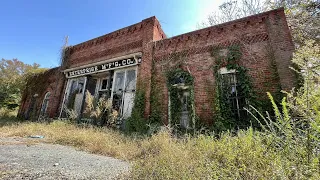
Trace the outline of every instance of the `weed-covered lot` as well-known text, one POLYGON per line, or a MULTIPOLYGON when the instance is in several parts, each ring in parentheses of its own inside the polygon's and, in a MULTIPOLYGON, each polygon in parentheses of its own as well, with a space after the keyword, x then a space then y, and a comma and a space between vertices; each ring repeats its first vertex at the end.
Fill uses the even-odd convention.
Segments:
POLYGON ((39 123, 23 123, 7 125, 0 128, 0 137, 11 137, 15 136, 24 137, 37 134, 45 136, 45 141, 49 143, 53 143, 77 147, 82 150, 97 154, 107 155, 131 162, 133 166, 131 174, 128 178, 132 179, 271 179, 320 179, 320 170, 319 157, 316 156, 316 151, 309 155, 304 144, 293 144, 287 148, 287 144, 279 146, 272 135, 265 134, 249 129, 245 131, 240 131, 232 136, 230 133, 223 133, 219 139, 209 134, 187 135, 178 138, 166 131, 162 131, 149 137, 145 137, 133 135, 125 135, 120 132, 109 129, 89 127, 81 127, 62 121, 55 121, 49 124, 39 123))

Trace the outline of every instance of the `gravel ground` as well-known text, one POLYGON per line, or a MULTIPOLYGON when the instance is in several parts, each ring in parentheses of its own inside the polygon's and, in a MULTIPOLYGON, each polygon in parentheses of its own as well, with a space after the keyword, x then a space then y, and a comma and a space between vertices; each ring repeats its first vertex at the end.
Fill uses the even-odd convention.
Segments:
POLYGON ((0 179, 76 179, 117 179, 122 175, 128 172, 130 167, 128 163, 120 160, 109 157, 91 154, 81 151, 79 151, 73 148, 59 145, 47 144, 31 140, 28 138, 0 138, 0 179))

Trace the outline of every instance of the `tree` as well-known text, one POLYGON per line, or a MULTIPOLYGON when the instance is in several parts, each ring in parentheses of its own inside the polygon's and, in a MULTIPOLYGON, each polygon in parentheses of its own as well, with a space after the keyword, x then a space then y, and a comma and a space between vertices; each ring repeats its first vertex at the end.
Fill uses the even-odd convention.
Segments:
POLYGON ((292 36, 296 46, 297 47, 301 46, 305 44, 304 42, 306 42, 310 40, 314 40, 318 45, 320 42, 320 0, 272 0, 267 1, 268 9, 272 9, 280 7, 284 7, 288 22, 289 28, 290 26, 292 36))
POLYGON ((200 23, 200 27, 205 27, 214 25, 222 23, 243 17, 263 12, 264 11, 282 7, 284 7, 288 22, 296 47, 303 45, 305 40, 314 40, 318 45, 320 42, 320 0, 227 0, 222 4, 220 5, 218 11, 211 13, 204 22, 200 23))
POLYGON ((214 12, 211 13, 207 18, 207 20, 200 23, 200 27, 204 27, 211 26, 218 24, 219 24, 237 19, 247 16, 259 13, 264 11, 267 7, 264 3, 259 0, 227 0, 222 4, 220 5, 218 11, 214 12))
POLYGON ((17 107, 20 102, 21 96, 22 91, 23 91, 26 85, 26 81, 27 77, 33 74, 41 72, 45 70, 44 68, 39 68, 40 65, 35 63, 33 65, 25 64, 17 59, 8 60, 4 59, 3 58, 0 62, 0 105, 1 107, 5 107, 11 109, 15 109, 13 108, 17 107))

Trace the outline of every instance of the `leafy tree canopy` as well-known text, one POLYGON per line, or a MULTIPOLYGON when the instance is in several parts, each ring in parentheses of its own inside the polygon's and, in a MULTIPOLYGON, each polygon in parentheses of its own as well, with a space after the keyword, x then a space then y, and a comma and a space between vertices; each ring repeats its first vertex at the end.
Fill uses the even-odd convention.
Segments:
POLYGON ((217 11, 211 13, 204 21, 199 24, 200 27, 205 27, 214 25, 251 15, 263 12, 268 10, 275 9, 280 7, 284 7, 290 29, 296 46, 298 47, 305 44, 305 40, 314 40, 316 44, 320 43, 320 0, 225 0, 219 7, 217 11))
POLYGON ((32 65, 26 64, 16 59, 9 60, 3 59, 0 62, 0 107, 5 107, 11 109, 17 107, 20 102, 21 98, 22 91, 23 91, 26 85, 26 81, 27 77, 43 71, 47 69, 41 68, 40 69, 40 65, 35 63, 32 65))

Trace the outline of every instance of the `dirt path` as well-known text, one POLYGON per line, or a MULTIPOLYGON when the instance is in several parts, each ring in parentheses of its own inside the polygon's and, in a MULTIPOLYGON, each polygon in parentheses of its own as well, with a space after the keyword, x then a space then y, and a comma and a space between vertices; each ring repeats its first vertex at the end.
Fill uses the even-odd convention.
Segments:
POLYGON ((128 163, 120 160, 109 157, 96 155, 77 150, 71 147, 41 143, 32 141, 26 138, 0 138, 0 179, 76 179, 117 179, 119 175, 128 172, 130 166, 128 163))

